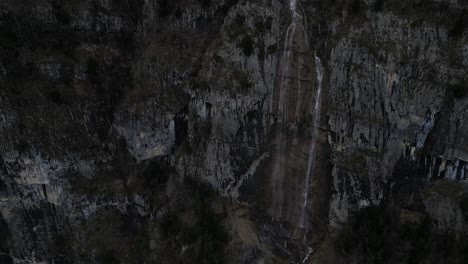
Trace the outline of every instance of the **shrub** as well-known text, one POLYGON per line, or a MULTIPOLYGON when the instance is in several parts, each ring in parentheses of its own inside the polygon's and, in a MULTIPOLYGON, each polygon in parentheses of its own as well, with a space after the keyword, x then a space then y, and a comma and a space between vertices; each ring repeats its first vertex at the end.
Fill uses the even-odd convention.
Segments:
POLYGON ((249 90, 252 86, 252 83, 249 78, 247 74, 242 74, 239 79, 238 81, 239 83, 239 87, 241 91, 245 91, 249 90))
POLYGON ((52 3, 53 12, 55 17, 56 17, 57 21, 61 23, 61 24, 68 25, 70 24, 72 19, 71 18, 70 14, 63 8, 63 6, 54 1, 52 3))
POLYGON ((374 3, 374 11, 378 12, 382 11, 383 6, 384 4, 384 0, 376 0, 374 3))
POLYGON ((349 10, 350 14, 355 15, 359 14, 360 10, 361 12, 361 7, 360 0, 352 0, 352 1, 350 5, 349 10))
POLYGON ((97 61, 94 59, 90 58, 87 62, 87 72, 88 80, 92 83, 98 83, 99 79, 98 69, 99 65, 97 61))
POLYGON ((258 32, 261 35, 265 35, 270 29, 271 31, 272 21, 273 19, 270 17, 269 17, 264 20, 263 19, 259 19, 255 21, 255 27, 258 32))
POLYGON ((468 215, 468 196, 464 196, 459 205, 461 210, 462 210, 463 214, 468 215))
POLYGON ((459 83, 461 84, 451 85, 450 84, 449 89, 452 94, 456 99, 460 99, 465 98, 468 94, 468 85, 465 83, 459 83))
POLYGON ((63 104, 63 102, 60 92, 56 90, 52 91, 47 94, 48 96, 52 101, 54 103, 57 105, 59 105, 63 104))
POLYGON ((270 55, 271 55, 277 52, 277 45, 273 44, 274 45, 269 45, 267 48, 267 54, 270 55))
POLYGON ((462 35, 467 27, 468 27, 468 14, 467 12, 463 12, 456 21, 455 23, 449 32, 449 36, 454 37, 458 37, 462 35))
POLYGON ((190 246, 194 249, 192 257, 192 263, 224 263, 224 249, 229 240, 229 235, 223 225, 224 214, 216 213, 211 206, 216 195, 209 185, 200 182, 187 176, 184 180, 183 192, 191 197, 191 201, 180 208, 170 211, 161 219, 160 226, 161 231, 167 245, 171 245, 171 241, 177 240, 177 242, 190 246), (189 222, 184 217, 186 213, 194 216, 189 222))
POLYGON ((251 37, 247 35, 247 36, 244 37, 238 45, 238 46, 247 57, 251 56, 254 52, 254 42, 251 37))
POLYGON ((0 251, 2 251, 8 248, 8 241, 10 238, 10 231, 8 225, 8 224, 4 219, 2 214, 0 211, 0 251))
POLYGON ((173 7, 172 0, 161 0, 159 6, 159 10, 158 12, 160 17, 165 17, 169 16, 172 12, 173 11, 173 7))
POLYGON ((211 3, 211 1, 209 0, 197 0, 200 5, 204 8, 205 8, 205 9, 210 7, 211 3))

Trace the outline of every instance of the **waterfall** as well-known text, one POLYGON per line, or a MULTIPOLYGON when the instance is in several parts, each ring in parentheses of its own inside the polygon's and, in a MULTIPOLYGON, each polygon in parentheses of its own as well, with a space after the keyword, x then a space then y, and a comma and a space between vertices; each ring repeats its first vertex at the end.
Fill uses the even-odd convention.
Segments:
POLYGON ((320 121, 320 116, 322 85, 323 71, 323 67, 321 61, 319 57, 315 56, 316 71, 317 77, 317 92, 316 92, 314 108, 312 119, 312 128, 311 141, 309 151, 309 156, 307 165, 307 169, 304 182, 303 202, 300 219, 300 226, 305 227, 307 220, 306 214, 308 203, 309 198, 310 182, 311 174, 314 173, 315 168, 315 164, 316 152, 318 136, 320 121))
POLYGON ((294 22, 289 25, 285 38, 285 47, 284 49, 286 52, 284 56, 286 61, 283 65, 281 72, 281 79, 282 77, 280 88, 279 103, 280 121, 286 121, 288 113, 288 108, 286 104, 286 90, 284 87, 289 69, 291 63, 292 53, 291 48, 293 44, 293 38, 295 33, 296 25, 294 22))
POLYGON ((307 34, 304 27, 303 18, 297 11, 297 0, 290 0, 289 7, 291 14, 291 21, 284 35, 283 53, 279 61, 276 80, 273 95, 273 108, 276 114, 276 124, 274 134, 273 150, 269 167, 271 170, 269 196, 269 214, 275 219, 288 222, 303 228, 308 228, 309 202, 310 182, 315 169, 315 164, 317 141, 319 131, 322 76, 323 69, 319 57, 315 57, 317 90, 312 85, 312 74, 305 65, 313 64, 313 58, 303 55, 308 53, 307 34), (309 131, 305 134, 300 132, 302 128, 301 123, 312 117, 311 138, 309 131), (315 101, 314 106, 306 103, 311 101, 315 101))
MULTIPOLYGON (((296 6, 296 0, 291 0, 289 7, 293 15, 292 20, 287 29, 284 40, 284 52, 281 58, 281 64, 279 74, 279 80, 278 103, 277 107, 278 113, 278 123, 281 124, 287 123, 289 118, 289 108, 287 82, 293 55, 292 48, 297 25, 296 21, 298 17, 295 12, 296 6)), ((284 133, 278 132, 279 136, 278 141, 279 142, 278 146, 277 155, 273 156, 275 161, 272 170, 272 181, 271 189, 273 194, 272 201, 272 216, 280 219, 283 215, 283 205, 284 201, 283 192, 284 177, 285 177, 284 158, 283 153, 286 153, 288 148, 287 137, 284 133)), ((280 126, 277 130, 281 130, 280 126)))

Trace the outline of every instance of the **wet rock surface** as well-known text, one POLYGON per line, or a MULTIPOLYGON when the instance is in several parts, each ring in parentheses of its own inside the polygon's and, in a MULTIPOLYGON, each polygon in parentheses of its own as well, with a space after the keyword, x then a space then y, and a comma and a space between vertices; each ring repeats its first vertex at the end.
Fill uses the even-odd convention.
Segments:
POLYGON ((4 1, 0 3, 0 263, 363 263, 367 262, 462 263, 467 251, 468 193, 466 183, 468 175, 468 42, 467 3, 461 0, 417 1, 371 0, 297 1, 293 10, 290 1, 191 0, 85 1, 4 1), (319 85, 316 55, 322 64, 320 111, 314 116, 319 85), (310 156, 315 164, 307 181, 310 156))

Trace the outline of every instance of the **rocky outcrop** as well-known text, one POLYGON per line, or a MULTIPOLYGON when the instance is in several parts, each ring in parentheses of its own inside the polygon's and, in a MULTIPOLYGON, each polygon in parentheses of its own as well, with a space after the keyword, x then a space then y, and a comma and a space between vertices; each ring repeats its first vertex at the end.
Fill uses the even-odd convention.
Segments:
MULTIPOLYGON (((14 263, 191 262, 234 263, 315 262, 360 262, 378 260, 377 255, 333 246, 353 224, 359 232, 353 236, 370 236, 382 228, 363 229, 359 221, 375 228, 375 211, 396 220, 385 225, 397 229, 408 224, 434 235, 455 233, 459 243, 466 230, 466 206, 468 104, 467 79, 468 56, 466 6, 463 1, 334 1, 296 1, 293 9, 288 1, 187 0, 90 1, 45 1, 0 2, 0 86, 0 248, 0 263, 14 263)), ((360 241, 343 239, 343 245, 359 247, 360 241)), ((413 252, 402 245, 401 253, 409 258, 413 252)))
MULTIPOLYGON (((386 187, 392 180, 394 169, 399 159, 409 159, 421 166, 432 169, 432 162, 444 155, 437 145, 444 140, 437 122, 445 122, 444 126, 451 127, 456 125, 443 117, 463 109, 467 103, 466 98, 457 98, 451 89, 464 81, 464 75, 452 57, 465 45, 449 35, 450 28, 439 20, 416 23, 409 18, 390 12, 366 13, 366 22, 357 23, 351 27, 348 36, 340 39, 330 53, 329 120, 331 132, 330 143, 335 151, 333 176, 336 193, 332 199, 331 225, 345 222, 349 214, 349 210, 354 211, 364 206, 378 205, 383 198, 386 187), (431 133, 437 133, 437 139, 428 139, 431 133), (457 108, 451 108, 451 104, 457 104, 457 108)), ((463 137, 449 136, 457 146, 464 146, 463 137)), ((461 158, 463 151, 452 150, 454 160, 461 158)), ((433 178, 429 171, 418 177, 433 178)), ((444 177, 451 180, 457 179, 448 175, 439 175, 435 178, 444 177)), ((462 179, 463 164, 460 166, 458 180, 462 179)))

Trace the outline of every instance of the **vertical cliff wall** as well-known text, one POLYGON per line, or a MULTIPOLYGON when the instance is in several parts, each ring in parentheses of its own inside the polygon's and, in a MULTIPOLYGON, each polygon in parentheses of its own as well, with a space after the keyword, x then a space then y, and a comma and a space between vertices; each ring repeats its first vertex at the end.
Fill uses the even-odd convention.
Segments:
POLYGON ((93 1, 0 1, 0 263, 262 263, 318 262, 340 263, 428 261, 461 261, 466 244, 467 194, 467 74, 468 58, 467 5, 463 0, 411 1, 376 0, 294 1, 183 0, 93 1), (394 250, 377 238, 385 236, 396 246, 394 250), (441 240, 454 245, 447 250, 441 240))

